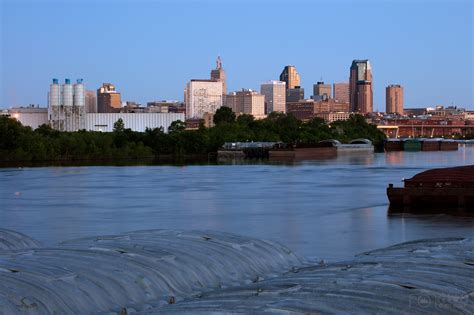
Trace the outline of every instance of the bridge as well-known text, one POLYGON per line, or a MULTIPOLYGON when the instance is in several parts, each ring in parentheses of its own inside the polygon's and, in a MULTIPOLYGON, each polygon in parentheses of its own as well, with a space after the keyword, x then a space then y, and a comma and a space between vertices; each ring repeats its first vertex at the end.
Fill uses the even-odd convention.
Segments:
POLYGON ((384 132, 387 136, 391 138, 404 137, 450 137, 454 135, 459 135, 464 136, 474 133, 474 125, 435 125, 416 124, 412 125, 378 125, 377 128, 384 132))

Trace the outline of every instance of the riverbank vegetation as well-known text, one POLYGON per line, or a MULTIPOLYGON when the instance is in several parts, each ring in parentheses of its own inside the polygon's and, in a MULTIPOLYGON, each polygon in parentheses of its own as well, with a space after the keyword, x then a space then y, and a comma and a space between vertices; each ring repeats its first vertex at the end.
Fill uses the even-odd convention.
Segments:
POLYGON ((211 128, 206 128, 202 125, 196 130, 186 130, 184 122, 178 121, 172 123, 167 134, 160 128, 148 129, 144 132, 136 132, 129 129, 120 120, 115 123, 113 132, 107 133, 81 130, 77 132, 60 132, 52 129, 45 124, 34 130, 29 127, 22 126, 20 122, 5 116, 0 117, 0 161, 43 161, 106 160, 131 159, 158 157, 166 155, 175 157, 207 155, 218 150, 225 142, 246 141, 281 141, 287 143, 316 143, 322 140, 333 139, 345 142, 358 138, 367 138, 374 142, 375 146, 381 148, 385 135, 377 129, 375 125, 368 124, 362 116, 356 114, 346 121, 338 121, 328 125, 322 119, 316 118, 308 122, 303 122, 290 115, 279 113, 271 113, 266 119, 256 120, 250 115, 241 115, 236 118, 229 108, 223 107, 216 114, 214 118, 215 126, 211 128))

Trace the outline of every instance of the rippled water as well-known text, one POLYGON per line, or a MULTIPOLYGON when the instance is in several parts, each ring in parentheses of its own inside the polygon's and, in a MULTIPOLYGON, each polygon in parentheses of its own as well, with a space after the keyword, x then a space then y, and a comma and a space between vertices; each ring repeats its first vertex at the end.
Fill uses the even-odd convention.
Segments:
POLYGON ((174 229, 211 229, 275 240, 288 246, 299 254, 328 260, 347 259, 360 252, 414 239, 453 236, 474 237, 474 218, 453 217, 444 215, 428 216, 387 216, 388 203, 385 191, 388 183, 402 186, 401 180, 429 168, 459 165, 474 164, 474 147, 462 146, 458 152, 396 152, 366 156, 344 156, 329 160, 298 163, 293 165, 227 165, 159 166, 0 168, 0 227, 21 231, 41 241, 46 245, 77 237, 124 232, 133 230, 161 228, 174 229))

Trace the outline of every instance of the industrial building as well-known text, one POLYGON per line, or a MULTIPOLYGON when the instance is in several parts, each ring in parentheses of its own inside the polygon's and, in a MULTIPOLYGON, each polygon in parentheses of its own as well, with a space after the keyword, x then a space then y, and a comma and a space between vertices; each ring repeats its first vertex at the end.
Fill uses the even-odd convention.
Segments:
MULTIPOLYGON (((78 80, 76 84, 71 84, 70 80, 66 79, 64 84, 60 85, 57 79, 53 79, 48 95, 48 108, 42 108, 31 106, 27 107, 13 108, 0 113, 16 119, 24 125, 35 129, 44 124, 49 124, 53 129, 70 132, 81 130, 109 132, 113 131, 114 124, 117 120, 122 119, 126 128, 128 128, 134 131, 142 132, 149 128, 162 128, 166 133, 172 122, 178 120, 185 121, 185 113, 102 113, 86 112, 86 92, 82 79, 78 80)), ((92 93, 87 93, 90 97, 90 103, 87 109, 93 111, 95 106, 95 100, 92 93)))
POLYGON ((78 79, 76 84, 71 84, 70 79, 65 79, 65 83, 61 86, 58 82, 58 79, 53 79, 53 82, 50 86, 48 97, 48 119, 52 128, 61 131, 76 131, 84 128, 85 107, 85 88, 82 79, 78 79))
POLYGON ((162 127, 164 132, 167 132, 169 127, 173 121, 182 120, 184 123, 185 117, 184 113, 87 113, 85 121, 85 130, 92 131, 109 132, 113 131, 114 124, 117 120, 122 119, 124 123, 124 127, 132 129, 133 131, 144 132, 148 128, 154 129, 162 127))
POLYGON ((19 121, 22 125, 32 127, 30 128, 35 129, 44 124, 49 124, 48 117, 48 108, 42 108, 31 106, 25 107, 12 108, 2 112, 2 115, 10 116, 10 117, 14 118, 19 121))

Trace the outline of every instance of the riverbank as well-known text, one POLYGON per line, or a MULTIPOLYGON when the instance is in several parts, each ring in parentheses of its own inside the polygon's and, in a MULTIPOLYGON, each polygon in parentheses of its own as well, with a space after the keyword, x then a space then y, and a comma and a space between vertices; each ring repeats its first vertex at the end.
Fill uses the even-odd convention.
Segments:
POLYGON ((324 120, 316 118, 308 122, 303 122, 290 115, 279 113, 272 113, 266 119, 256 120, 250 115, 242 115, 237 118, 231 117, 219 121, 215 121, 216 125, 210 128, 201 127, 196 130, 186 130, 185 123, 178 121, 173 122, 166 133, 161 128, 148 129, 144 132, 135 132, 122 125, 116 127, 113 132, 98 132, 81 130, 76 132, 59 132, 46 125, 41 126, 34 130, 28 127, 22 126, 18 121, 4 116, 0 117, 0 162, 20 162, 29 161, 33 162, 56 161, 99 161, 111 159, 119 161, 125 159, 158 158, 169 155, 180 158, 186 158, 190 156, 199 155, 209 156, 214 154, 227 142, 249 142, 264 141, 290 143, 315 143, 328 139, 336 139, 344 143, 357 138, 366 138, 371 140, 375 147, 383 148, 383 142, 386 136, 374 125, 368 124, 362 116, 356 115, 345 121, 339 121, 332 123, 331 128, 324 120))
POLYGON ((275 243, 226 233, 207 231, 176 231, 158 230, 140 231, 116 235, 86 238, 65 242, 56 246, 44 248, 29 237, 10 231, 2 230, 0 237, 0 313, 59 313, 136 312, 144 314, 161 313, 177 314, 283 312, 306 313, 416 313, 425 314, 448 313, 474 313, 474 240, 463 237, 414 241, 360 254, 351 260, 328 264, 324 260, 314 261, 298 257, 290 250, 275 243))

